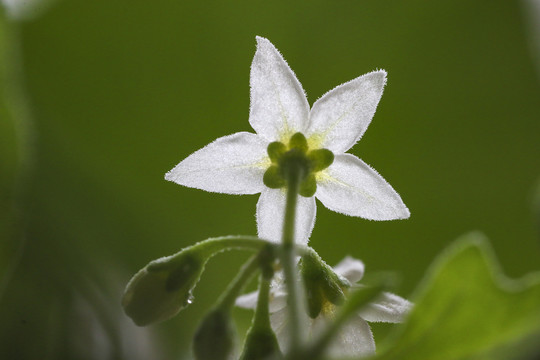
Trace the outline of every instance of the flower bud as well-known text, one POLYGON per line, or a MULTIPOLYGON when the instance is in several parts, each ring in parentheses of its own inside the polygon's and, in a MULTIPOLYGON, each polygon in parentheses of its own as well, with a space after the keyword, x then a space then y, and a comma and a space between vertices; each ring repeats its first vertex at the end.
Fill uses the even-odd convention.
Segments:
POLYGON ((175 255, 159 259, 151 262, 131 279, 126 288, 122 301, 122 305, 127 315, 139 326, 143 326, 169 319, 192 302, 192 291, 199 279, 207 259, 191 249, 187 249, 175 255))
POLYGON ((319 314, 328 304, 339 305, 343 304, 345 297, 343 290, 350 287, 350 283, 344 278, 335 273, 332 268, 325 263, 313 249, 303 256, 300 263, 300 270, 306 291, 306 296, 308 304, 308 313, 311 318, 316 318, 319 314))
POLYGON ((218 307, 211 311, 203 320, 196 331, 193 343, 193 349, 196 360, 226 360, 232 352, 234 344, 235 334, 229 309, 225 309, 218 307))
POLYGON ((275 335, 270 327, 263 328, 259 327, 254 329, 253 329, 247 334, 242 355, 241 354, 240 360, 252 360, 273 359, 275 360, 283 358, 275 335))

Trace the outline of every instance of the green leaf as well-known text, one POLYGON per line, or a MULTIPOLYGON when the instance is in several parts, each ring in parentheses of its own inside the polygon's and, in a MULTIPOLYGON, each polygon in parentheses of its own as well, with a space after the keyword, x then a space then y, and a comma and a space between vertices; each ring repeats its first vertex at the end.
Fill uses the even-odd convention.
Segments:
POLYGON ((536 273, 519 280, 511 280, 504 276, 495 260, 491 247, 481 234, 474 233, 466 236, 458 241, 440 256, 429 270, 425 281, 421 284, 416 296, 415 307, 409 318, 396 335, 394 342, 380 351, 380 355, 372 359, 413 360, 431 359, 444 360, 471 359, 514 359, 526 355, 533 345, 532 339, 540 333, 540 273, 536 273))

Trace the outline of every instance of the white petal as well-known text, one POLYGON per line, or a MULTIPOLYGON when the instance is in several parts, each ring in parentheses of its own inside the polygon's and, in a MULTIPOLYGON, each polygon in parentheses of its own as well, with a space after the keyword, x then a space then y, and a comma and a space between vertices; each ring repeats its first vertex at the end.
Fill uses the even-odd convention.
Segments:
POLYGON ((274 291, 270 293, 269 312, 272 313, 279 311, 287 306, 287 293, 283 290, 279 291, 274 291))
POLYGON ((385 292, 378 299, 375 303, 371 303, 360 312, 359 315, 366 320, 370 322, 379 322, 398 323, 403 322, 405 316, 409 313, 413 306, 411 302, 394 294, 385 292))
MULTIPOLYGON (((358 316, 353 316, 341 329, 339 332, 331 342, 327 352, 330 357, 335 358, 356 357, 370 355, 375 353, 375 342, 370 328, 367 322, 358 316)), ((313 332, 316 334, 320 334, 323 328, 328 325, 325 322, 329 321, 320 316, 314 321, 313 327, 314 326, 313 332)))
POLYGON ((386 83, 386 73, 383 69, 366 74, 339 86, 328 92, 314 103, 310 117, 310 124, 306 134, 307 137, 314 136, 321 148, 326 148, 336 153, 343 153, 353 146, 363 135, 372 119, 386 83))
MULTIPOLYGON (((286 303, 287 297, 285 292, 281 291, 276 291, 272 290, 270 293, 269 304, 269 312, 272 313, 276 312, 286 307, 286 303)), ((257 303, 259 291, 255 291, 250 293, 239 296, 236 300, 235 305, 241 308, 250 309, 255 309, 257 303)))
POLYGON ((352 283, 355 283, 362 279, 364 272, 365 267, 362 261, 356 259, 349 256, 346 256, 342 261, 335 266, 333 268, 336 273, 344 277, 352 283))
MULTIPOLYGON (((270 321, 272 329, 273 329, 279 344, 281 350, 284 352, 288 349, 290 340, 289 321, 290 316, 288 307, 284 307, 279 310, 275 312, 270 314, 270 321)), ((304 338, 311 334, 306 333, 306 329, 309 330, 311 321, 308 319, 307 315, 303 317, 301 313, 300 320, 300 327, 303 331, 300 338, 304 338)))
POLYGON ((250 293, 239 296, 236 300, 234 304, 238 307, 248 309, 255 309, 256 307, 258 296, 258 291, 255 291, 250 293))
POLYGON ((245 132, 241 132, 226 136, 218 139, 192 154, 165 175, 165 179, 186 186, 213 192, 233 194, 252 194, 260 192, 265 187, 262 180, 269 161, 266 150, 268 143, 257 135, 245 132))
POLYGON ((307 125, 309 113, 309 106, 304 92, 300 83, 279 52, 267 39, 257 36, 257 49, 251 67, 250 81, 251 91, 251 101, 249 122, 258 134, 264 137, 269 141, 278 141, 285 135, 289 136, 298 131, 304 132, 307 125))
POLYGON ((283 351, 288 348, 290 336, 288 322, 289 316, 287 307, 285 307, 280 310, 276 312, 270 314, 270 320, 272 329, 273 329, 281 349, 283 351))
POLYGON ((372 220, 388 220, 409 218, 410 213, 398 194, 377 172, 355 156, 348 154, 336 155, 333 164, 319 175, 316 197, 329 209, 343 214, 360 217, 372 220))
POLYGON ((270 297, 269 312, 272 313, 280 310, 287 305, 287 288, 284 276, 283 271, 276 271, 271 282, 270 293, 270 297))
MULTIPOLYGON (((258 236, 263 239, 278 243, 282 241, 282 232, 286 199, 286 190, 265 188, 262 192, 257 204, 256 214, 258 231, 258 236)), ((306 198, 298 195, 296 212, 295 231, 295 244, 307 244, 315 223, 316 209, 315 197, 306 198)))

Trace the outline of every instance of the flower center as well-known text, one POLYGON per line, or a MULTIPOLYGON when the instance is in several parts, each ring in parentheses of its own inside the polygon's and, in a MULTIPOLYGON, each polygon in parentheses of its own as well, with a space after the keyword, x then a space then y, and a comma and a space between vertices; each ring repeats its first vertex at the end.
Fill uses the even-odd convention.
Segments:
POLYGON ((300 195, 306 197, 310 197, 315 194, 317 186, 315 176, 316 173, 325 169, 331 165, 334 159, 333 153, 327 149, 316 149, 310 150, 306 138, 302 133, 298 132, 291 136, 288 145, 278 141, 270 143, 267 149, 268 155, 272 163, 265 172, 263 179, 264 184, 269 188, 276 189, 286 187, 287 181, 292 173, 298 174, 300 183, 299 190, 300 195))

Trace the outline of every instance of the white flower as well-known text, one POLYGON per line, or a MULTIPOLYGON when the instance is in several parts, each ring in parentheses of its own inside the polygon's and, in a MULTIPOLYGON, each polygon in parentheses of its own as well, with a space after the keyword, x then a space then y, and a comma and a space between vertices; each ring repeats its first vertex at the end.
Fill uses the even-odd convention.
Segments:
MULTIPOLYGON (((279 159, 270 159, 268 152, 270 143, 281 142, 279 151, 287 151, 293 147, 290 142, 291 137, 299 132, 301 141, 308 148, 302 150, 306 162, 314 156, 324 155, 321 163, 309 163, 309 176, 304 183, 304 190, 298 200, 295 233, 296 243, 306 244, 314 225, 316 213, 315 196, 329 209, 348 215, 374 220, 387 220, 408 218, 410 213, 395 190, 373 169, 358 158, 346 153, 363 135, 372 119, 386 82, 386 71, 380 70, 368 73, 335 88, 318 99, 310 110, 305 94, 299 81, 275 47, 265 38, 257 37, 257 50, 252 63, 250 78, 251 100, 249 121, 256 133, 241 132, 220 138, 192 154, 165 175, 166 179, 182 185, 208 191, 232 194, 250 194, 261 193, 256 212, 259 237, 277 242, 281 240, 285 195, 285 189, 273 181, 270 189, 262 180, 269 168, 278 169, 279 159), (318 154, 316 149, 327 149, 318 154)), ((280 180, 273 175, 270 180, 280 180)))
MULTIPOLYGON (((412 308, 412 303, 394 294, 384 292, 375 302, 368 305, 348 321, 331 343, 328 350, 328 354, 333 357, 350 357, 365 356, 375 353, 375 343, 368 322, 377 322, 398 323, 403 321, 404 317, 412 308)), ((276 334, 281 349, 287 348, 289 339, 288 326, 287 293, 284 283, 278 279, 273 285, 271 290, 269 307, 271 325, 276 334)), ((339 264, 334 267, 334 271, 348 280, 354 286, 364 275, 364 264, 359 260, 347 256, 339 264)), ((335 306, 327 302, 323 307, 323 311, 314 319, 308 319, 309 323, 305 324, 304 328, 310 339, 316 337, 332 319, 335 306)), ((258 292, 253 292, 237 298, 236 305, 243 308, 252 309, 256 307, 258 292)))

